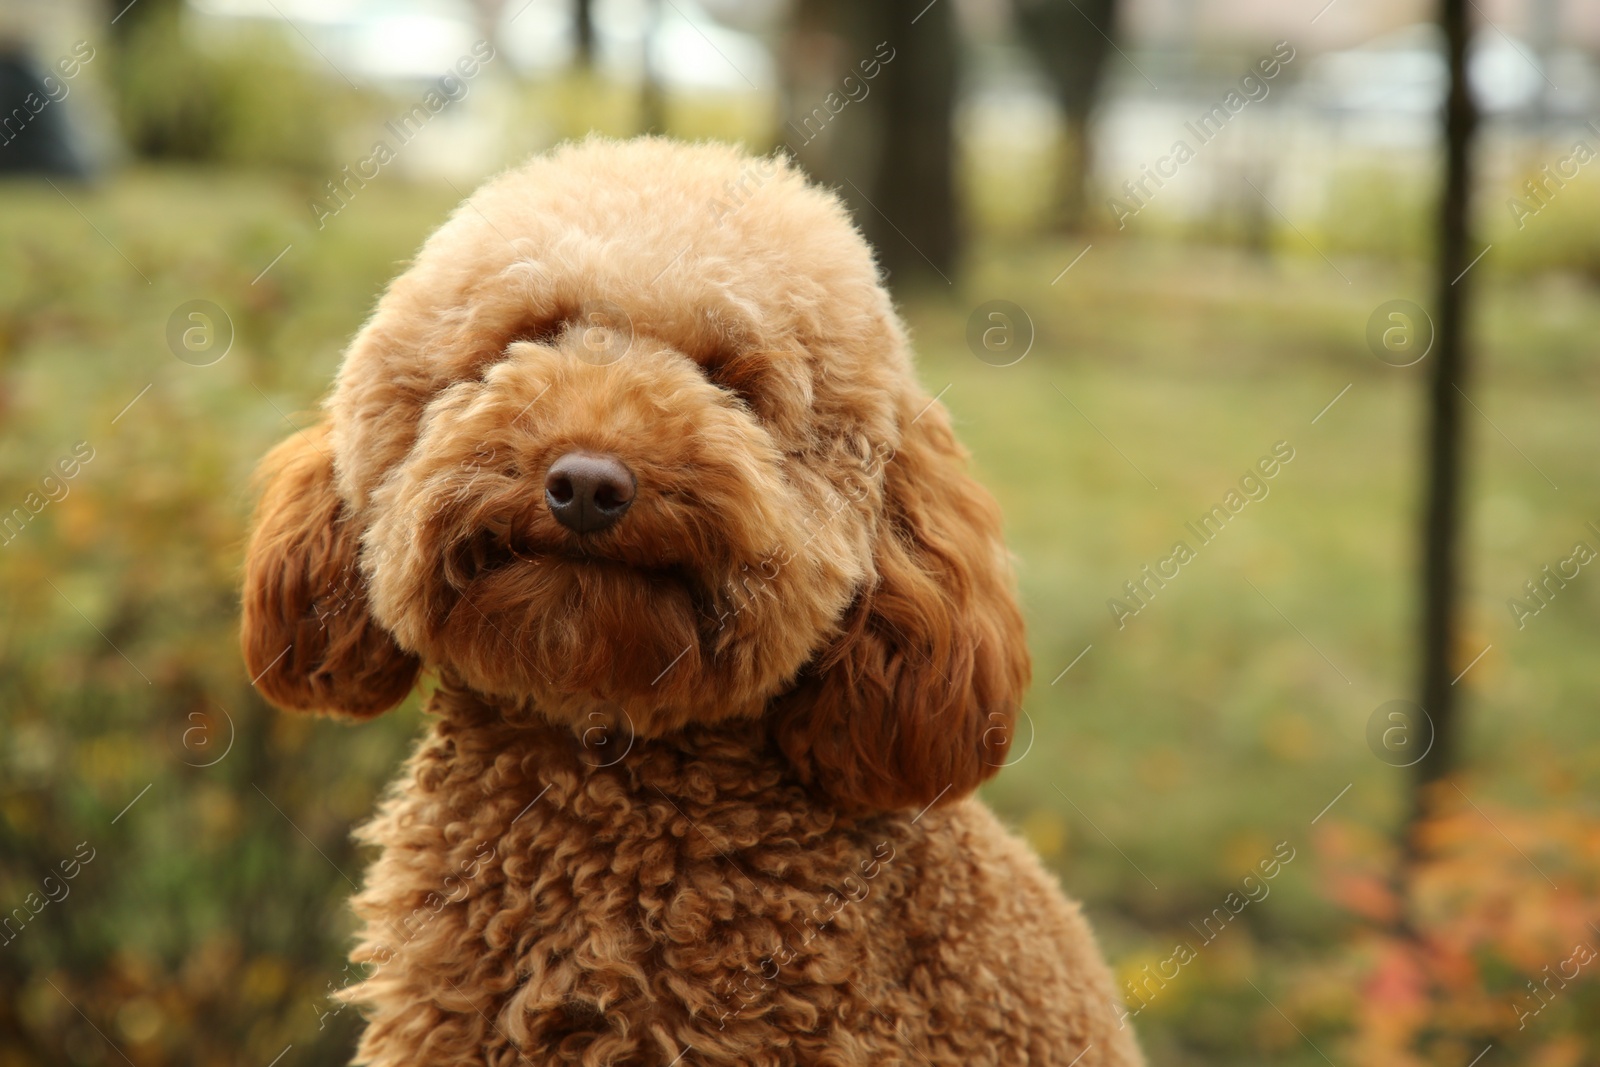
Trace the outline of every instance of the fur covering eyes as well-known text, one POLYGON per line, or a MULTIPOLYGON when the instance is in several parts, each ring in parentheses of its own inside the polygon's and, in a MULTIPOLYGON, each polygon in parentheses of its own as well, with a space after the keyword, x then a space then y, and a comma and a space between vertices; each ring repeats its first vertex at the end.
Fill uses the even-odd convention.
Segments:
POLYGON ((421 663, 451 669, 473 688, 575 723, 600 706, 649 735, 726 718, 769 716, 795 766, 841 801, 893 807, 964 795, 1002 763, 1029 668, 995 502, 969 473, 946 416, 912 378, 906 336, 842 207, 781 162, 740 160, 729 150, 639 143, 574 148, 493 181, 426 243, 413 267, 394 283, 348 353, 321 428, 289 439, 264 465, 265 490, 246 582, 245 657, 268 697, 287 707, 367 717, 403 700, 421 663), (544 472, 557 457, 577 450, 616 456, 638 480, 626 519, 601 534, 574 535, 545 507, 544 472), (749 192, 735 211, 725 206, 742 181, 749 192))

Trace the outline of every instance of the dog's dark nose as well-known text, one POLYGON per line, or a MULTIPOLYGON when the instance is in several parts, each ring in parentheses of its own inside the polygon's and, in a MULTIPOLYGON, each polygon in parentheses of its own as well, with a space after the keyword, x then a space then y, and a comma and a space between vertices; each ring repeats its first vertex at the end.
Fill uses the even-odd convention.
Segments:
POLYGON ((630 469, 614 456, 587 452, 572 452, 561 456, 550 466, 545 482, 547 504, 554 517, 566 527, 581 534, 601 531, 613 525, 629 508, 635 496, 636 480, 630 469))

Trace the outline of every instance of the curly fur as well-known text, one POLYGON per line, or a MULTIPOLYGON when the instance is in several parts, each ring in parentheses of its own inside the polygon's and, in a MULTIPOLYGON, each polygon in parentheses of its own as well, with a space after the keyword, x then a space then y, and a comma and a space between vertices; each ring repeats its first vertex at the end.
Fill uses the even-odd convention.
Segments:
POLYGON ((369 972, 348 994, 369 1016, 357 1062, 385 1065, 708 1065, 1069 1064, 1126 1067, 1141 1062, 1088 927, 1032 856, 970 793, 1002 764, 1030 669, 995 503, 970 477, 945 411, 915 384, 907 340, 866 247, 839 203, 780 160, 752 161, 730 148, 646 140, 571 145, 494 179, 458 209, 390 288, 348 351, 322 425, 270 454, 245 576, 243 652, 265 696, 283 707, 366 718, 402 701, 425 664, 439 673, 430 731, 362 837, 382 850, 355 905, 366 925, 354 956, 369 972), (633 507, 613 528, 580 536, 558 524, 542 501, 544 470, 574 449, 612 453, 637 476, 633 507))

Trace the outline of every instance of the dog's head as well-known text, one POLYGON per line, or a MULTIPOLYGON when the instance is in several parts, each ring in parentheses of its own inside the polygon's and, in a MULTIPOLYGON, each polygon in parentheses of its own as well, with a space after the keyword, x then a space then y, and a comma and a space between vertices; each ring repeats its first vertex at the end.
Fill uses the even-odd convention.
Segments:
POLYGON ((347 353, 323 426, 290 437, 263 462, 265 490, 247 555, 243 646, 260 691, 280 706, 370 717, 404 700, 424 664, 439 667, 477 691, 573 725, 599 709, 623 715, 644 737, 730 717, 769 716, 778 742, 803 775, 845 804, 895 808, 964 795, 1002 763, 1029 668, 995 502, 970 477, 944 410, 914 383, 906 338, 866 247, 835 197, 809 186, 785 161, 749 159, 726 147, 589 140, 494 179, 460 207, 391 286, 347 353))

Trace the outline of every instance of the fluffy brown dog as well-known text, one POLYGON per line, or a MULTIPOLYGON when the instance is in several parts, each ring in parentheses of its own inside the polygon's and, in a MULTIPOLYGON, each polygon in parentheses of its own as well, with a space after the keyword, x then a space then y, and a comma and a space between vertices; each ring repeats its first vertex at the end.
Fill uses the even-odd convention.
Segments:
POLYGON ((1030 668, 995 502, 968 475, 945 411, 915 384, 906 337, 865 246, 839 202, 780 161, 750 160, 725 147, 592 140, 536 160, 483 186, 426 244, 351 345, 320 428, 290 437, 269 456, 245 577, 243 651, 263 694, 282 707, 368 718, 403 701, 425 665, 438 671, 430 731, 361 838, 382 848, 355 906, 366 925, 354 956, 368 976, 348 992, 369 1017, 357 1061, 382 1065, 1064 1065, 1125 1067, 1140 1061, 1089 928, 1034 857, 969 793, 1003 763, 1030 668))

